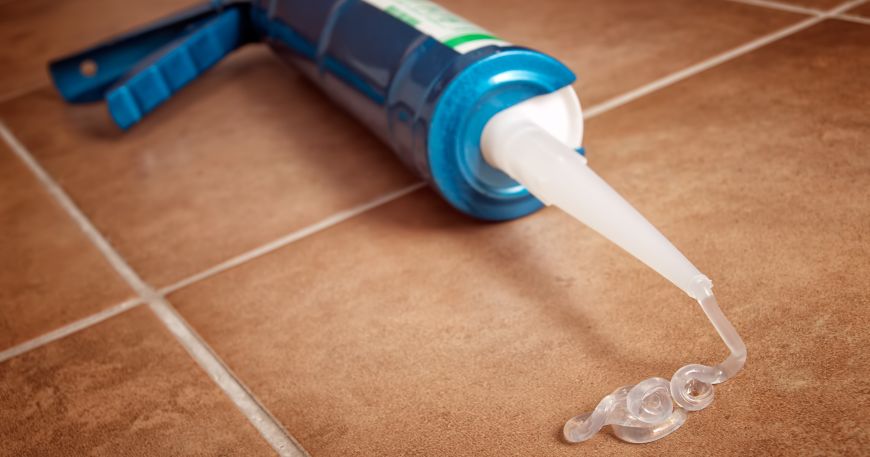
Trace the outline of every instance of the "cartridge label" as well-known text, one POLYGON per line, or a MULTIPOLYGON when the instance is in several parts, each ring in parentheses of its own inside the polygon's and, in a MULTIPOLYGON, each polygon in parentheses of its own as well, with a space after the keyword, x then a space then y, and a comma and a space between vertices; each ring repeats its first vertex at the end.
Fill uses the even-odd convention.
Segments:
POLYGON ((486 30, 460 17, 440 6, 428 0, 363 0, 439 41, 445 45, 463 54, 483 47, 492 45, 505 46, 510 44, 493 35, 486 30))

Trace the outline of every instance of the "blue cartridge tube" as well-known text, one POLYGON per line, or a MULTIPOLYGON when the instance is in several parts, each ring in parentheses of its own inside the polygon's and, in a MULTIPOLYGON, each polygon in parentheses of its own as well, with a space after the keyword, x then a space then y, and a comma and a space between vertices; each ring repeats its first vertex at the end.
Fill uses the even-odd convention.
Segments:
POLYGON ((480 141, 484 126, 496 113, 531 98, 569 86, 576 78, 568 68, 545 54, 512 45, 427 0, 258 0, 204 5, 96 47, 52 63, 50 69, 58 89, 72 103, 106 98, 112 118, 126 129, 232 50, 250 42, 265 41, 275 52, 321 87, 330 97, 390 146, 405 164, 433 186, 452 206, 469 215, 486 220, 507 220, 529 214, 543 205, 521 185, 486 163, 481 156, 480 141), (100 70, 96 75, 81 75, 83 61, 100 70))

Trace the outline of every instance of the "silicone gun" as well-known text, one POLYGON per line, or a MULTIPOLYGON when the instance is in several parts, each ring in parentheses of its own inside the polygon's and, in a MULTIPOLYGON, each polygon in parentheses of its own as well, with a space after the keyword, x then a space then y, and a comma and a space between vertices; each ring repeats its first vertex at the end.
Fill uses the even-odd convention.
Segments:
POLYGON ((50 64, 50 72, 59 91, 71 104, 106 100, 111 117, 123 130, 130 127, 237 47, 256 42, 266 42, 279 56, 322 88, 329 96, 389 145, 403 162, 426 181, 457 210, 477 218, 498 221, 523 217, 548 204, 557 206, 635 256, 698 302, 732 354, 717 366, 686 365, 669 380, 657 377, 618 389, 604 398, 592 412, 575 417, 566 422, 563 435, 570 442, 584 441, 608 424, 619 438, 634 443, 658 440, 683 424, 687 412, 705 408, 713 399, 712 385, 733 377, 745 365, 746 347, 720 310, 712 292, 712 283, 655 228, 588 167, 582 147, 583 119, 580 104, 572 85, 576 75, 552 57, 507 42, 426 0, 256 0, 212 3, 197 7, 50 64))

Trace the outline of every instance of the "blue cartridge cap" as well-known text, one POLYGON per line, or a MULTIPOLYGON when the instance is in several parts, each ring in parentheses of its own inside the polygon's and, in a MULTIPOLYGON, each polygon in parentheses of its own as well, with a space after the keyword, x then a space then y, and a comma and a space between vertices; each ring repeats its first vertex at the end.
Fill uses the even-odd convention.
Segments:
POLYGON ((554 58, 538 52, 519 47, 505 47, 487 57, 477 60, 460 70, 443 91, 438 94, 429 128, 427 151, 431 180, 443 197, 456 208, 469 215, 486 220, 499 221, 518 218, 540 209, 544 205, 518 183, 499 170, 486 163, 481 153, 480 142, 483 130, 488 121, 499 112, 533 97, 554 92, 573 83, 576 79, 574 73, 554 58))

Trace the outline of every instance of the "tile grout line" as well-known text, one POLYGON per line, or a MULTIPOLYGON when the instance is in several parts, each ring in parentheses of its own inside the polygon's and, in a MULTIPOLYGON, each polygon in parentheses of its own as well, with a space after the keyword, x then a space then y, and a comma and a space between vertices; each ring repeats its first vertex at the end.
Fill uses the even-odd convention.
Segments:
POLYGON ((844 2, 837 6, 826 11, 813 8, 789 4, 774 0, 723 0, 727 1, 776 10, 814 16, 823 16, 827 15, 826 18, 835 18, 857 22, 866 24, 870 24, 870 19, 861 16, 845 13, 849 10, 864 3, 867 0, 856 2, 844 2), (829 14, 834 10, 838 10, 840 12, 829 14), (847 5, 849 6, 843 9, 840 8, 847 5))
MULTIPOLYGON (((812 8, 788 4, 772 0, 723 0, 771 9, 815 16, 826 15, 825 11, 812 8)), ((849 3, 849 6, 842 11, 828 16, 826 18, 836 19, 868 25, 870 25, 870 18, 848 13, 847 11, 860 5, 866 2, 866 0, 859 2, 849 3)))
POLYGON ((151 310, 206 372, 213 381, 232 400, 235 405, 281 457, 311 457, 308 453, 283 426, 274 416, 233 373, 166 299, 161 296, 156 296, 147 302, 151 310))
POLYGON ((0 351, 0 363, 45 345, 92 326, 109 318, 117 315, 134 308, 145 302, 140 298, 133 298, 70 323, 44 334, 4 350, 0 351))
POLYGON ((702 72, 755 50, 817 24, 826 19, 835 17, 842 12, 864 3, 867 0, 852 0, 832 9, 810 17, 792 25, 776 31, 724 52, 647 84, 593 106, 584 112, 584 119, 589 119, 604 113, 681 81, 702 72))
POLYGON ((770 9, 807 15, 816 16, 824 14, 824 10, 820 10, 813 8, 790 4, 772 0, 724 0, 727 1, 770 9))
MULTIPOLYGON (((196 362, 227 396, 267 442, 280 456, 298 457, 309 456, 306 452, 272 415, 241 383, 206 344, 195 333, 179 315, 164 297, 158 294, 140 278, 115 250, 71 199, 18 140, 1 120, 0 123, 0 135, 18 158, 22 160, 39 181, 56 200, 115 269, 187 351, 196 362)), ((82 326, 66 329, 74 332, 95 324, 99 320, 85 318, 82 326)))
POLYGON ((161 295, 166 295, 262 256, 275 251, 285 246, 329 228, 347 220, 407 195, 426 186, 425 182, 419 182, 381 196, 368 202, 349 209, 343 210, 317 222, 295 231, 229 259, 199 273, 195 274, 163 288, 158 291, 161 295))
POLYGON ((852 9, 867 3, 868 0, 854 0, 852 1, 848 1, 841 4, 837 7, 830 10, 829 9, 829 13, 836 15, 842 14, 852 9))
POLYGON ((834 18, 845 21, 852 22, 866 25, 870 25, 870 18, 855 15, 851 14, 839 14, 832 17, 834 18))

